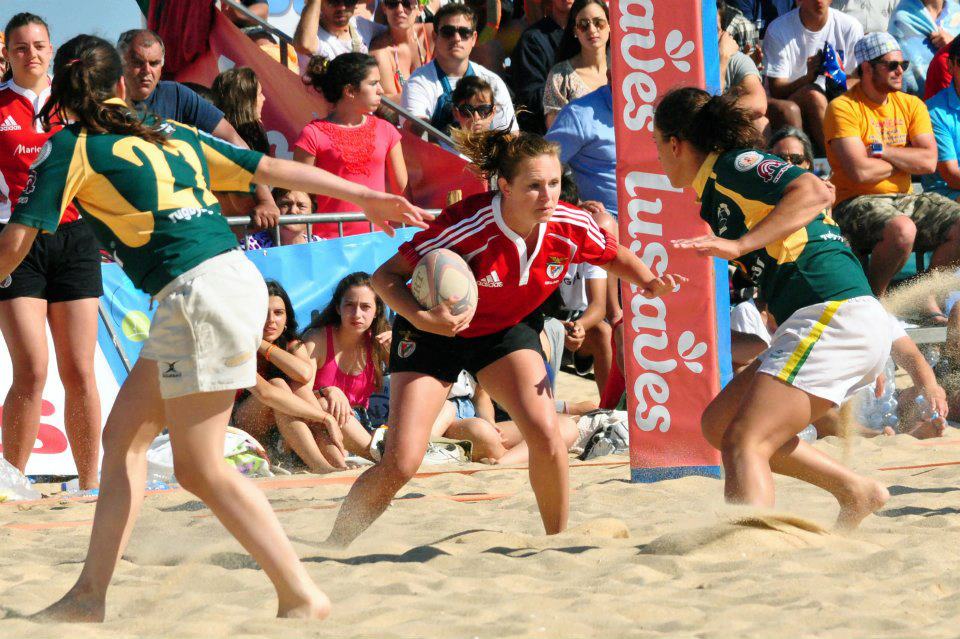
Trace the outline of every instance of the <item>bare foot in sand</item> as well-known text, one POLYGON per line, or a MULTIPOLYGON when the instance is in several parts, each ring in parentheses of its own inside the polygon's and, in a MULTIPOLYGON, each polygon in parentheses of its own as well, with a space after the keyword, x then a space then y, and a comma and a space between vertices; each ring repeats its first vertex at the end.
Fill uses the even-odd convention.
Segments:
POLYGON ((863 478, 858 486, 847 496, 843 498, 838 498, 841 507, 836 524, 836 528, 844 530, 854 530, 864 518, 882 508, 891 495, 883 485, 876 481, 868 478, 863 478))
POLYGON ((30 619, 38 621, 53 621, 87 623, 100 623, 104 621, 105 615, 105 599, 92 593, 75 586, 59 600, 46 608, 30 616, 30 619))
POLYGON ((277 617, 323 620, 330 614, 331 607, 331 603, 329 599, 322 591, 317 590, 305 601, 301 599, 296 602, 292 602, 288 604, 281 603, 278 609, 277 617))

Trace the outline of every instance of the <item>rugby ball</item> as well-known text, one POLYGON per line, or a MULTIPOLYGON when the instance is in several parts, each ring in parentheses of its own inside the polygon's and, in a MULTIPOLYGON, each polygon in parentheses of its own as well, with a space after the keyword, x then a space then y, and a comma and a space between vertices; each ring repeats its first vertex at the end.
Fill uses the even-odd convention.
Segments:
POLYGON ((430 309, 445 301, 452 301, 451 312, 458 315, 477 306, 478 290, 476 281, 472 272, 461 256, 447 249, 434 249, 422 258, 413 271, 411 285, 411 292, 420 305, 426 309, 430 309))

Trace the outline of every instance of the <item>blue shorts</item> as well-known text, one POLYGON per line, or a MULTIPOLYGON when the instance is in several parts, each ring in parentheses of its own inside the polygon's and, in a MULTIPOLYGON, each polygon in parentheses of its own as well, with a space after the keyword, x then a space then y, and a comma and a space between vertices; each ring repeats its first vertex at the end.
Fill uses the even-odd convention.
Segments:
POLYGON ((472 400, 467 397, 454 397, 447 400, 453 403, 456 409, 456 415, 457 419, 464 419, 477 417, 476 408, 472 400))

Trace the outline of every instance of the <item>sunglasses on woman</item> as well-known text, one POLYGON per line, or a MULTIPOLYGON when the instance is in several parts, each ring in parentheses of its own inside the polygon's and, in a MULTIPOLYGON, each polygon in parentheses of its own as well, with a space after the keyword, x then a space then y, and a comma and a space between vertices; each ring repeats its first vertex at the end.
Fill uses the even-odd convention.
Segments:
POLYGON ((607 29, 608 25, 608 21, 605 19, 600 17, 596 17, 591 19, 585 19, 577 20, 575 24, 576 29, 581 32, 587 32, 590 30, 591 26, 595 28, 599 31, 603 31, 607 29))
POLYGON ((396 9, 402 4, 407 11, 411 11, 416 5, 413 0, 382 0, 382 4, 386 7, 392 10, 396 9))
POLYGON ((782 153, 778 155, 785 161, 795 166, 801 166, 806 164, 807 160, 803 154, 786 153, 782 153))
POLYGON ((441 37, 448 39, 452 38, 456 34, 463 40, 469 39, 474 33, 475 29, 463 26, 459 27, 455 27, 451 25, 444 25, 438 28, 438 32, 441 37))
POLYGON ((910 66, 910 62, 906 60, 901 61, 871 61, 871 64, 875 66, 880 66, 886 68, 890 72, 894 72, 899 68, 906 72, 910 66))
POLYGON ((494 109, 494 104, 488 104, 475 105, 466 104, 455 105, 455 108, 462 117, 467 118, 472 118, 475 112, 479 118, 483 119, 491 115, 494 109))

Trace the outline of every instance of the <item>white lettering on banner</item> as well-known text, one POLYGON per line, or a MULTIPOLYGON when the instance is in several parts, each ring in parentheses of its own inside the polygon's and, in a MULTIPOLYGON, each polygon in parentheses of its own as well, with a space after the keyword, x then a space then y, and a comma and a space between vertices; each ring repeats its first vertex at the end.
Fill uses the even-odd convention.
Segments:
MULTIPOLYGON (((682 332, 677 341, 677 357, 669 356, 670 334, 667 330, 667 306, 660 298, 649 299, 642 296, 636 287, 631 287, 631 327, 636 335, 629 350, 642 371, 634 380, 633 391, 637 403, 634 417, 640 430, 668 432, 672 419, 667 405, 670 395, 670 388, 665 376, 678 368, 678 359, 692 372, 703 372, 703 365, 695 360, 706 354, 707 346, 690 331, 682 332)), ((620 41, 620 53, 629 71, 623 77, 621 89, 625 102, 623 121, 630 131, 653 131, 654 105, 659 95, 655 75, 665 67, 665 57, 654 53, 657 43, 655 30, 653 0, 620 0, 620 27, 624 32, 620 41)), ((649 192, 679 193, 683 190, 672 186, 665 175, 632 170, 624 179, 624 190, 629 198, 627 205, 629 246, 657 276, 662 275, 668 268, 669 256, 663 241, 663 223, 640 218, 662 214, 663 201, 649 192)), ((689 72, 691 64, 684 59, 694 54, 694 43, 685 39, 679 30, 671 30, 664 40, 664 54, 678 71, 689 72)))

